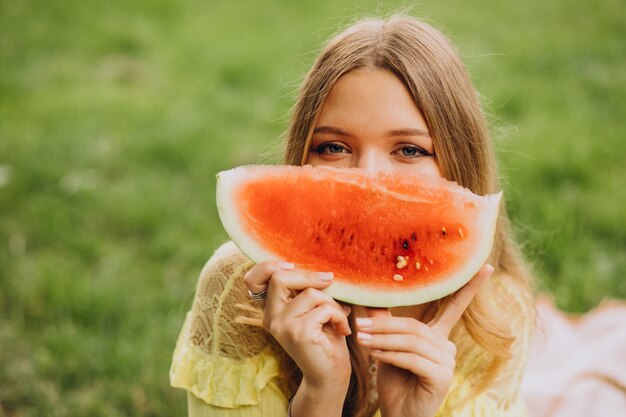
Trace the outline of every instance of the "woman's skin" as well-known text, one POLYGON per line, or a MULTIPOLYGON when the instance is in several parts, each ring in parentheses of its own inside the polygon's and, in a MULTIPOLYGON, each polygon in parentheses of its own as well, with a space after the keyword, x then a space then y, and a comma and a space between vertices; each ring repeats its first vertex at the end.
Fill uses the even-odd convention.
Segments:
MULTIPOLYGON (((434 154, 433 145, 424 118, 401 81, 388 71, 377 69, 356 69, 342 76, 333 87, 325 103, 316 126, 307 164, 341 167, 357 167, 372 171, 419 172, 441 177, 434 154)), ((294 399, 292 413, 294 417, 317 416, 340 416, 351 373, 349 354, 345 338, 351 333, 347 318, 350 312, 321 290, 332 284, 332 271, 314 273, 301 271, 291 263, 266 262, 255 265, 245 276, 246 285, 254 293, 269 288, 264 308, 264 327, 273 335, 302 371, 303 380, 294 399)), ((456 347, 447 337, 483 283, 493 273, 493 267, 486 264, 467 285, 443 301, 440 309, 436 303, 389 309, 354 307, 357 320, 357 341, 379 363, 377 381, 382 417, 434 416, 450 387, 455 366, 456 347)))

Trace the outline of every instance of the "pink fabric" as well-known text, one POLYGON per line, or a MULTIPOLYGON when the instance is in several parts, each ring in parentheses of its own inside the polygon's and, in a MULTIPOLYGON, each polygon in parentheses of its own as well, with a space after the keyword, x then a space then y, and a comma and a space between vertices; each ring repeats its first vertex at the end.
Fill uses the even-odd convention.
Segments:
POLYGON ((557 310, 549 299, 541 299, 538 304, 538 326, 522 386, 522 394, 527 405, 529 417, 626 417, 626 303, 622 301, 607 301, 583 316, 569 316, 557 310))

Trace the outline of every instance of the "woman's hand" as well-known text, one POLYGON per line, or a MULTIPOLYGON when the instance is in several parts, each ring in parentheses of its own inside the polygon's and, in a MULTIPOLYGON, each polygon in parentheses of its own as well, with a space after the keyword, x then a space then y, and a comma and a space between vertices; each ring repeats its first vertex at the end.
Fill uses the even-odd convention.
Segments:
POLYGON ((348 323, 349 307, 344 308, 331 297, 321 290, 329 286, 333 278, 332 273, 316 273, 294 270, 293 264, 274 262, 264 262, 254 265, 244 276, 245 284, 251 292, 258 293, 264 289, 268 290, 264 308, 263 325, 274 337, 295 362, 303 374, 303 384, 317 392, 342 392, 345 397, 351 373, 350 357, 345 337, 352 333, 348 323))
POLYGON ((455 365, 456 346, 448 339, 450 332, 478 291, 482 283, 492 275, 493 267, 486 264, 468 284, 444 300, 440 309, 431 321, 426 324, 414 318, 394 317, 385 309, 368 309, 369 318, 357 318, 357 338, 362 345, 370 348, 372 357, 379 361, 377 383, 382 415, 386 417, 430 417, 434 416, 444 400, 452 381, 455 365))

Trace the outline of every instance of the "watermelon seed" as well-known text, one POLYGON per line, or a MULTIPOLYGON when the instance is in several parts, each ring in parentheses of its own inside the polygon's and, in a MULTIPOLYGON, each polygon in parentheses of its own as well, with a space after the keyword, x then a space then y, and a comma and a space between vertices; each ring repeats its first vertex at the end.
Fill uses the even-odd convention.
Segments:
POLYGON ((403 276, 398 274, 395 274, 393 277, 394 280, 397 281, 401 281, 403 280, 403 276))
POLYGON ((416 262, 415 266, 417 270, 420 270, 421 268, 421 264, 420 262, 416 262))
POLYGON ((444 237, 445 236, 447 235, 447 232, 445 227, 442 227, 442 231, 444 237))
POLYGON ((407 240, 404 240, 402 245, 404 249, 408 249, 409 248, 409 244, 407 240))
POLYGON ((461 238, 464 238, 464 236, 463 232, 461 228, 460 229, 459 227, 458 232, 461 238))
POLYGON ((401 269, 405 267, 408 263, 408 257, 400 256, 398 256, 397 259, 396 267, 399 269, 401 269))
POLYGON ((427 266, 424 267, 425 271, 427 271, 428 273, 429 270, 427 266))
POLYGON ((429 262, 431 266, 435 263, 434 262, 432 259, 429 259, 429 262))
POLYGON ((418 240, 417 239, 416 233, 414 232, 412 232, 411 235, 411 239, 414 241, 418 240))

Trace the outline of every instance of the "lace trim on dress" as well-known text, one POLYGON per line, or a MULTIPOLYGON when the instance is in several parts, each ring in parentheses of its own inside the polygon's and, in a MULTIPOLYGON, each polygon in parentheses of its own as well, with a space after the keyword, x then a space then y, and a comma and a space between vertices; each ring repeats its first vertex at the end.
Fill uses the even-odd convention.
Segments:
POLYGON ((234 359, 222 356, 218 353, 208 353, 192 343, 188 343, 189 315, 174 353, 174 358, 170 372, 170 382, 172 386, 185 389, 209 404, 229 408, 233 408, 245 405, 258 404, 260 393, 268 383, 280 375, 279 364, 269 347, 255 355, 244 359, 234 359))

